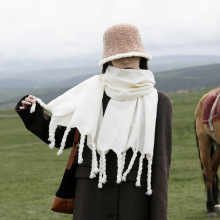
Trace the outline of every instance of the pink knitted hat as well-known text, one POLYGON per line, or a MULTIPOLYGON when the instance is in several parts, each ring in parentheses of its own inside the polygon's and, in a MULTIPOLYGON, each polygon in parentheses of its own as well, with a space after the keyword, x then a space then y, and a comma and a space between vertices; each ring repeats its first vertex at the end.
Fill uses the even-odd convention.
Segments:
POLYGON ((104 49, 102 59, 99 63, 101 67, 107 62, 125 57, 129 57, 136 56, 145 58, 150 61, 151 57, 151 56, 147 54, 147 53, 143 45, 139 31, 134 25, 128 24, 120 24, 109 27, 105 32, 103 38, 103 45, 104 49))

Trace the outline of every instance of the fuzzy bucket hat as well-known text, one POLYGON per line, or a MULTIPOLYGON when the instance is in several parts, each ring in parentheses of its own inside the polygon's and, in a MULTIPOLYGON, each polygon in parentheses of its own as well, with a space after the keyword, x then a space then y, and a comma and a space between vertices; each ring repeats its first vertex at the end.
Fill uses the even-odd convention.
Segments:
POLYGON ((104 47, 102 59, 99 63, 101 67, 107 62, 117 59, 128 57, 136 56, 145 58, 150 61, 151 57, 151 56, 147 54, 147 53, 143 45, 139 31, 134 25, 128 24, 120 24, 109 27, 105 32, 103 38, 103 49, 104 47))

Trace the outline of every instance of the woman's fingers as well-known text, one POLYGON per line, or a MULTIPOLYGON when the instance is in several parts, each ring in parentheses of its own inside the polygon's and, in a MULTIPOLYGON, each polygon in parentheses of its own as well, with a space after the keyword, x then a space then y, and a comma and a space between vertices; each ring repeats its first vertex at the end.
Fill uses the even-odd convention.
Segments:
POLYGON ((35 98, 33 95, 29 95, 29 96, 25 98, 25 99, 21 101, 22 104, 23 105, 18 108, 23 109, 29 108, 27 107, 35 103, 36 103, 35 98))
POLYGON ((35 100, 36 99, 33 95, 29 95, 29 96, 25 98, 25 100, 31 103, 36 103, 35 100))
POLYGON ((29 95, 28 98, 33 99, 35 99, 35 96, 31 95, 29 95))
POLYGON ((24 110, 22 109, 27 109, 27 105, 22 105, 24 106, 20 106, 19 109, 24 110))
POLYGON ((21 101, 21 102, 23 106, 26 105, 31 105, 32 103, 28 101, 25 100, 27 99, 21 101))
POLYGON ((26 97, 25 100, 27 102, 31 104, 32 103, 36 103, 34 99, 26 97))

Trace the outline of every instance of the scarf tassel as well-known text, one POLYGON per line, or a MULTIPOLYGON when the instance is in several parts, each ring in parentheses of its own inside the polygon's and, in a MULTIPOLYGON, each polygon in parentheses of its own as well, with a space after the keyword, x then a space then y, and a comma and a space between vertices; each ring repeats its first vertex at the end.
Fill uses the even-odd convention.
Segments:
POLYGON ((122 154, 121 153, 117 153, 117 158, 118 168, 117 175, 117 179, 116 183, 118 184, 121 183, 122 179, 122 171, 123 173, 122 168, 123 164, 122 163, 122 154))
POLYGON ((137 180, 135 185, 138 187, 142 186, 141 185, 140 181, 143 167, 143 160, 145 156, 146 155, 142 154, 139 160, 139 166, 138 171, 137 180))
MULTIPOLYGON (((57 126, 55 123, 55 121, 54 117, 51 117, 51 120, 49 126, 49 136, 48 141, 49 139, 50 143, 49 145, 50 149, 53 149, 55 145, 55 133, 57 126)), ((48 107, 46 105, 41 99, 35 97, 34 99, 35 103, 32 104, 30 110, 30 112, 31 114, 35 112, 36 110, 36 102, 38 102, 41 107, 51 112, 51 109, 48 107)), ((62 151, 59 152, 62 153, 62 151)))
POLYGON ((107 179, 106 174, 106 165, 105 156, 104 152, 101 152, 100 159, 99 164, 100 162, 99 169, 99 179, 98 188, 102 188, 103 187, 103 183, 107 182, 105 180, 107 179))
POLYGON ((102 171, 103 171, 102 182, 104 185, 107 181, 106 168, 106 157, 104 152, 101 153, 102 161, 102 168, 103 166, 102 171))
POLYGON ((45 109, 46 109, 51 112, 51 109, 48 107, 47 106, 40 98, 33 97, 35 98, 33 99, 35 102, 35 103, 32 104, 30 110, 30 112, 31 114, 35 112, 36 108, 36 101, 37 103, 38 101, 39 105, 45 109))
POLYGON ((53 117, 52 116, 49 126, 49 136, 48 140, 50 141, 49 147, 51 148, 49 149, 53 149, 55 145, 55 133, 57 126, 55 123, 55 121, 53 117))
POLYGON ((124 173, 122 179, 124 181, 126 181, 127 174, 129 173, 132 167, 137 156, 137 152, 139 152, 137 150, 133 152, 133 156, 132 156, 131 160, 127 169, 124 173))
POLYGON ((84 147, 85 141, 85 136, 82 132, 81 134, 80 142, 79 146, 78 161, 79 164, 83 163, 83 160, 82 155, 84 147))
MULTIPOLYGON (((122 153, 122 174, 124 170, 125 160, 126 159, 126 151, 122 153)), ((123 177, 122 177, 122 180, 123 180, 123 177)), ((123 175, 122 175, 123 176, 123 175)))
POLYGON ((147 183, 147 191, 146 193, 147 195, 151 195, 153 192, 151 186, 151 181, 152 167, 152 156, 146 155, 146 157, 148 161, 148 166, 147 170, 148 168, 147 183))
POLYGON ((58 156, 62 154, 64 149, 67 138, 68 135, 71 129, 71 127, 67 127, 64 133, 60 148, 58 152, 57 153, 58 156))
POLYGON ((99 171, 98 166, 97 157, 95 145, 93 142, 92 147, 92 165, 90 174, 90 178, 92 179, 96 177, 96 175, 99 171))

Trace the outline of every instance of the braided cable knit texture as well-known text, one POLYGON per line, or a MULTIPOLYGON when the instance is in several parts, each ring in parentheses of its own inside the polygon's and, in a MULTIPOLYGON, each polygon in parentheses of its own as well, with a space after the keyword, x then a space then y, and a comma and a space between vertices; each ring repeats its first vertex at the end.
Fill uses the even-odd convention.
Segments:
POLYGON ((79 164, 83 162, 83 160, 82 155, 85 142, 85 135, 83 134, 81 134, 80 142, 79 149, 78 158, 78 162, 79 164))
POLYGON ((130 171, 132 167, 137 156, 137 152, 139 151, 135 150, 137 151, 133 151, 133 155, 130 162, 128 167, 126 171, 124 173, 122 178, 124 182, 125 180, 126 182, 126 177, 127 175, 130 171))
POLYGON ((54 148, 55 144, 55 133, 57 126, 55 122, 55 119, 53 118, 51 118, 51 121, 49 125, 49 136, 48 140, 50 141, 49 148, 50 146, 50 149, 54 148))
POLYGON ((138 187, 142 186, 141 185, 140 181, 143 167, 143 160, 145 156, 143 153, 140 157, 139 162, 139 166, 138 171, 137 180, 135 185, 138 187))
POLYGON ((147 190, 146 194, 149 195, 151 195, 153 192, 151 186, 151 178, 152 168, 151 170, 152 166, 152 157, 150 157, 146 156, 146 157, 148 161, 148 168, 147 183, 147 190))
POLYGON ((118 170, 117 171, 117 181, 116 181, 118 184, 121 183, 122 179, 122 154, 118 152, 117 155, 118 170))
POLYGON ((100 163, 99 168, 99 179, 98 188, 102 188, 103 186, 103 181, 102 183, 103 177, 103 166, 102 159, 104 158, 100 157, 99 165, 100 163))
POLYGON ((127 152, 126 151, 122 153, 122 172, 123 174, 125 164, 126 154, 127 152))
POLYGON ((106 161, 105 152, 101 152, 102 162, 103 171, 102 169, 103 172, 102 183, 105 184, 107 180, 106 169, 106 161))
POLYGON ((95 144, 93 142, 92 147, 92 165, 91 169, 90 178, 92 178, 92 179, 96 177, 96 175, 99 171, 98 166, 97 157, 95 144))
POLYGON ((67 127, 64 133, 60 148, 58 152, 57 151, 57 155, 61 155, 63 152, 67 138, 68 135, 71 129, 71 127, 67 127))

